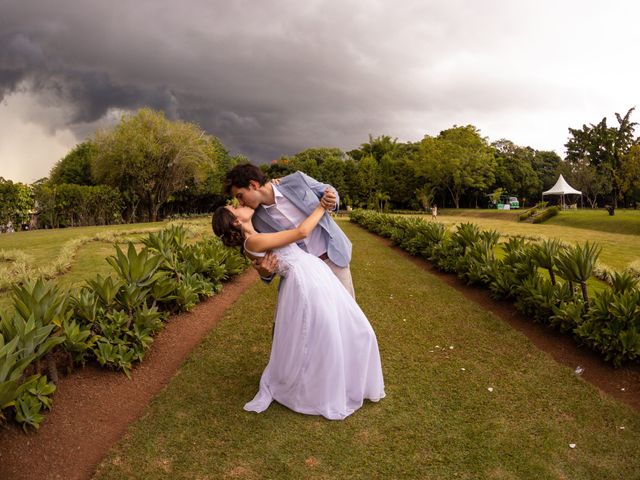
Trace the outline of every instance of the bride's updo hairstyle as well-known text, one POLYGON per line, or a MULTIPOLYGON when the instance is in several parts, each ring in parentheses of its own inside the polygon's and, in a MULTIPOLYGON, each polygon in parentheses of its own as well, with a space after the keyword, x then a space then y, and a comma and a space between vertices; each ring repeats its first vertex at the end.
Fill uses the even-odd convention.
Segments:
POLYGON ((241 228, 238 226, 234 225, 236 218, 228 209, 222 206, 215 210, 212 220, 212 227, 214 234, 218 236, 226 246, 231 247, 239 246, 243 248, 244 239, 241 228))

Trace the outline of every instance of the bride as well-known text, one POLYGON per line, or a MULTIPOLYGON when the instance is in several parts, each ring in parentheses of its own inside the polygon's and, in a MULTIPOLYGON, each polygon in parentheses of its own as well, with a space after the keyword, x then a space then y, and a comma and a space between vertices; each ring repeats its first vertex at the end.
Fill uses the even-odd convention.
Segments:
POLYGON ((261 377, 259 390, 254 399, 244 406, 245 410, 260 413, 267 409, 273 400, 299 413, 322 416, 334 420, 343 419, 362 406, 364 399, 376 402, 385 396, 380 358, 376 336, 365 315, 325 262, 301 249, 296 243, 307 237, 326 212, 320 204, 297 228, 274 233, 257 233, 251 222, 254 210, 248 207, 219 207, 213 215, 213 230, 227 246, 241 246, 250 258, 261 258, 269 250, 273 251, 278 261, 277 273, 281 276, 276 313, 273 343, 269 361, 261 377))

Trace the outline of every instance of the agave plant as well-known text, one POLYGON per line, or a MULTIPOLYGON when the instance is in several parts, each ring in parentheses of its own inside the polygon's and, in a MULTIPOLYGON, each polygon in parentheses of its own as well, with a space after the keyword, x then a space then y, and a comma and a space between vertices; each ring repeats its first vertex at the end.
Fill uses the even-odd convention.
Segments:
POLYGON ((23 354, 19 347, 19 338, 15 337, 10 341, 5 343, 5 337, 0 333, 0 419, 3 418, 2 410, 15 405, 16 400, 26 388, 29 388, 37 379, 38 375, 34 375, 23 380, 23 372, 37 357, 33 354, 23 354))
POLYGON ((162 260, 160 267, 161 269, 173 272, 176 277, 180 278, 182 273, 181 267, 185 257, 185 253, 188 247, 186 240, 187 238, 187 232, 185 228, 181 226, 172 226, 161 231, 149 234, 142 242, 151 252, 160 256, 162 260))
POLYGON ((129 242, 127 253, 122 252, 119 246, 115 244, 116 255, 108 257, 107 260, 124 282, 128 284, 143 288, 152 284, 155 280, 154 276, 163 260, 162 256, 152 253, 149 249, 143 248, 138 254, 133 243, 129 242))
POLYGON ((616 271, 611 275, 610 280, 614 292, 620 294, 630 291, 634 289, 638 286, 639 280, 631 275, 630 273, 625 271, 621 273, 616 271))
POLYGON ((559 272, 562 277, 571 282, 580 284, 583 298, 586 310, 589 310, 589 301, 586 283, 592 273, 601 250, 601 248, 595 244, 591 244, 587 241, 584 246, 577 244, 573 246, 569 246, 559 252, 557 256, 556 263, 559 272))
POLYGON ((456 232, 452 236, 452 240, 458 245, 462 248, 462 256, 465 256, 466 250, 479 240, 480 236, 480 231, 476 224, 470 223, 461 223, 458 227, 456 232))
POLYGON ((533 259, 539 267, 546 269, 548 271, 552 285, 556 285, 556 281, 554 269, 556 262, 556 257, 561 247, 560 241, 556 239, 547 239, 538 244, 532 245, 531 254, 533 259))
POLYGON ((28 282, 23 285, 13 285, 12 300, 16 312, 22 319, 26 320, 32 316, 42 325, 48 325, 52 324, 61 328, 63 320, 69 317, 71 310, 67 300, 67 296, 63 294, 57 286, 38 278, 35 282, 28 282))
POLYGON ((43 405, 37 398, 29 395, 24 395, 16 401, 15 410, 16 408, 16 418, 17 422, 22 424, 26 433, 28 425, 38 429, 45 417, 40 413, 42 409, 43 405))
POLYGON ((616 292, 612 289, 606 289, 595 294, 591 307, 586 316, 586 320, 576 328, 575 332, 579 339, 594 349, 603 353, 606 361, 612 361, 617 367, 626 361, 632 361, 640 358, 640 332, 638 328, 640 324, 640 289, 629 289, 622 292, 616 292))
POLYGON ((101 308, 107 308, 113 304, 118 293, 124 284, 122 280, 116 279, 110 276, 103 277, 99 274, 92 280, 88 280, 86 285, 83 290, 93 293, 100 301, 101 308))

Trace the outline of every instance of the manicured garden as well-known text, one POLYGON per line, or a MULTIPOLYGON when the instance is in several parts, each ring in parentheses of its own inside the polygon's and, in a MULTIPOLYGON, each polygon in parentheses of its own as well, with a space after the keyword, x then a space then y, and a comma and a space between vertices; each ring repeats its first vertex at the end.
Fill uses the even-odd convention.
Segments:
MULTIPOLYGON (((32 259, 25 261, 21 271, 6 269, 13 277, 7 297, 11 307, 0 313, 0 420, 12 420, 22 425, 24 429, 39 428, 46 411, 52 408, 59 370, 66 370, 90 362, 129 374, 134 365, 142 360, 153 342, 153 338, 171 315, 191 309, 201 300, 220 291, 223 281, 244 270, 248 262, 236 251, 224 247, 217 238, 210 235, 198 240, 193 232, 182 226, 174 225, 163 229, 140 236, 143 230, 128 229, 124 234, 136 236, 137 245, 129 238, 124 246, 117 245, 105 259, 104 245, 97 243, 98 249, 89 255, 84 251, 71 274, 61 277, 74 261, 80 247, 96 239, 88 236, 76 236, 86 232, 70 230, 65 235, 58 235, 50 254, 62 252, 54 261, 55 268, 38 268, 32 259)), ((121 237, 110 232, 106 238, 97 237, 97 241, 121 237)), ((26 243, 39 241, 25 234, 26 243)))
POLYGON ((378 234, 390 238, 394 243, 410 253, 432 261, 439 270, 456 274, 467 283, 484 286, 494 298, 513 301, 516 307, 532 319, 573 336, 579 344, 584 345, 602 354, 606 360, 618 365, 628 361, 640 361, 640 272, 631 267, 621 271, 600 271, 601 277, 610 286, 597 288, 590 287, 588 283, 596 272, 597 261, 602 249, 592 242, 564 244, 555 238, 535 238, 531 240, 512 235, 503 241, 496 230, 482 230, 474 223, 459 223, 454 230, 441 223, 359 210, 351 213, 351 220, 378 234))
POLYGON ((639 470, 640 414, 606 395, 535 347, 528 339, 392 249, 358 226, 340 222, 354 244, 353 273, 359 302, 377 332, 383 363, 387 397, 377 404, 368 403, 346 421, 336 422, 296 414, 276 404, 260 415, 243 412, 242 405, 253 397, 269 354, 276 291, 257 282, 236 302, 219 325, 185 363, 179 373, 99 467, 96 479, 146 478, 428 478, 633 479, 639 470))
MULTIPOLYGON (((378 404, 369 404, 342 423, 298 415, 275 404, 263 415, 247 414, 241 406, 252 397, 269 354, 276 289, 255 283, 227 313, 223 321, 188 360, 173 381, 100 466, 97 478, 311 478, 326 477, 355 478, 396 477, 419 478, 631 478, 640 468, 636 449, 640 441, 640 414, 601 392, 536 348, 526 337, 391 249, 359 227, 341 219, 341 225, 354 242, 353 272, 359 302, 369 317, 379 338, 388 397, 378 404)), ((47 236, 30 237, 22 243, 43 264, 73 250, 68 267, 52 277, 57 287, 25 286, 20 294, 24 307, 4 309, 2 329, 25 327, 35 309, 41 313, 39 331, 53 325, 45 339, 66 337, 62 343, 34 349, 24 372, 29 373, 28 397, 4 407, 5 416, 27 427, 41 423, 55 395, 48 377, 46 354, 58 348, 58 360, 66 355, 126 372, 145 356, 154 334, 169 314, 185 310, 218 288, 220 270, 179 287, 177 278, 190 275, 189 259, 207 252, 221 266, 206 218, 179 227, 155 224, 130 226, 128 232, 106 238, 80 228, 55 231, 53 245, 46 248, 47 236), (151 296, 136 307, 132 302, 136 288, 150 289, 151 296), (54 288, 73 291, 70 298, 61 302, 54 288), (171 292, 161 284, 170 278, 175 288, 171 292), (104 277, 110 273, 116 281, 112 289, 104 277), (47 317, 45 301, 57 315, 47 317), (141 265, 134 280, 131 265, 141 265), (112 242, 118 241, 122 253, 117 254, 112 242)), ((439 231, 447 225, 462 244, 443 243, 436 252, 443 265, 459 266, 461 244, 476 254, 481 230, 464 223, 470 219, 483 228, 501 225, 507 235, 500 241, 519 246, 518 234, 537 244, 556 237, 581 242, 595 237, 605 239, 602 254, 623 268, 634 263, 638 237, 562 226, 525 224, 497 219, 442 216, 439 231)), ((531 299, 519 301, 533 322, 556 317, 549 325, 572 332, 571 316, 582 311, 580 282, 575 283, 574 294, 558 312, 551 301, 546 311, 531 299)), ((416 222, 427 224, 417 216, 397 217, 355 212, 380 222, 394 243, 414 251, 418 244, 404 233, 416 231, 416 222)), ((467 258, 463 279, 481 282, 490 272, 467 258)), ((609 283, 591 278, 586 282, 592 304, 610 287, 609 283)), ((497 261, 522 258, 497 244, 491 247, 497 261)), ((621 351, 618 344, 609 360, 634 361, 636 350, 621 351)), ((522 284, 517 275, 500 284, 508 297, 522 284)), ((17 235, 2 235, 0 241, 12 242, 11 251, 21 251, 17 235)), ((546 269, 536 265, 541 281, 550 279, 546 269)), ((225 269, 238 272, 239 264, 232 262, 225 269)), ((567 281, 558 273, 558 283, 567 281)))

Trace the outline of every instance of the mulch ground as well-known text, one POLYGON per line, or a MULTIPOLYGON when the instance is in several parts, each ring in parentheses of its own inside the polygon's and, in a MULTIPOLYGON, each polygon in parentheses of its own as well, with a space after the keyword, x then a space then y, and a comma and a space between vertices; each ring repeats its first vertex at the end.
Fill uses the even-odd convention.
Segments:
MULTIPOLYGON (((171 380, 188 354, 219 321, 228 307, 258 278, 251 269, 227 284, 221 293, 200 304, 191 312, 174 317, 157 337, 151 350, 144 362, 134 369, 130 381, 121 373, 111 372, 95 367, 87 367, 61 379, 54 400, 54 407, 37 433, 24 434, 18 427, 11 426, 0 431, 0 480, 62 479, 67 480, 91 478, 97 465, 124 434, 130 424, 142 415, 147 405, 171 380)), ((491 299, 486 289, 466 285, 454 275, 439 272, 426 261, 412 256, 393 246, 395 251, 431 273, 483 308, 490 311, 527 336, 537 347, 551 355, 557 362, 573 369, 580 366, 584 369, 581 376, 601 390, 640 411, 640 365, 632 365, 617 369, 606 363, 594 352, 578 347, 570 338, 533 323, 517 311, 511 303, 491 299)), ((377 237, 381 242, 390 245, 388 240, 377 237)))

